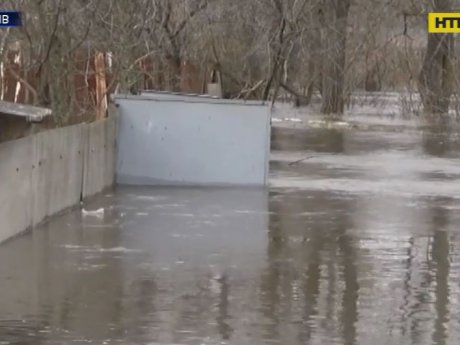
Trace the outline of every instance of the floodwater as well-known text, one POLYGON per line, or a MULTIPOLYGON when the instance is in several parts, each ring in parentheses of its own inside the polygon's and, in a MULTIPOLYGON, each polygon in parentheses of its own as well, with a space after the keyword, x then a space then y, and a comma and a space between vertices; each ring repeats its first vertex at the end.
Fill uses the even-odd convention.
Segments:
POLYGON ((232 188, 135 188, 121 187, 84 205, 85 210, 103 212, 83 213, 79 210, 60 216, 31 234, 19 237, 0 246, 0 345, 81 344, 287 344, 374 344, 458 344, 460 329, 460 147, 458 135, 435 131, 362 131, 346 129, 285 128, 273 129, 270 189, 232 188))

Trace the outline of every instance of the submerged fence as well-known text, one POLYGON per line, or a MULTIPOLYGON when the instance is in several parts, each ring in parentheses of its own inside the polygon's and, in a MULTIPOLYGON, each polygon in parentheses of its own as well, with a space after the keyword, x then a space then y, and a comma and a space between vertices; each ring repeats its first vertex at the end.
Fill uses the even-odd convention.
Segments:
POLYGON ((266 186, 268 177, 270 142, 270 106, 261 102, 244 102, 189 95, 145 92, 141 95, 114 95, 115 105, 110 112, 111 116, 103 120, 55 129, 0 144, 0 219, 4 220, 0 227, 0 242, 36 226, 47 218, 65 209, 78 204, 82 199, 96 194, 114 183, 141 185, 225 185, 266 186))
POLYGON ((106 119, 92 123, 75 125, 43 132, 17 140, 7 142, 0 144, 0 218, 3 222, 0 226, 0 242, 5 240, 37 225, 50 216, 78 204, 81 199, 94 195, 113 184, 115 172, 115 147, 117 118, 115 115, 106 119))
POLYGON ((142 92, 142 95, 115 95, 114 99, 119 108, 120 116, 117 159, 117 182, 122 184, 143 185, 184 185, 205 186, 242 185, 263 186, 267 184, 270 143, 270 106, 262 102, 229 100, 190 95, 150 92, 142 92))

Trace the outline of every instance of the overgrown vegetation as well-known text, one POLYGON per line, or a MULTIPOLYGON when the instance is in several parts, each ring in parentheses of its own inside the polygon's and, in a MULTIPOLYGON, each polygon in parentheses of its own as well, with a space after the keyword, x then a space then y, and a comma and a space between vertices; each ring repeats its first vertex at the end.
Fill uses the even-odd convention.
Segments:
POLYGON ((72 80, 89 71, 87 57, 97 52, 106 53, 109 90, 132 92, 146 86, 157 89, 179 91, 187 70, 198 86, 204 84, 210 69, 219 69, 223 77, 225 96, 273 100, 286 93, 299 104, 308 104, 317 92, 321 97, 321 111, 326 114, 342 114, 352 92, 359 90, 419 92, 426 112, 440 114, 448 112, 450 98, 458 89, 458 80, 454 77, 458 68, 455 56, 455 36, 426 34, 426 14, 432 10, 447 11, 459 7, 456 0, 231 0, 23 0, 0 1, 1 8, 23 11, 23 27, 0 31, 2 74, 12 73, 27 91, 27 102, 42 105, 52 105, 61 122, 65 122, 71 109, 77 108, 79 91, 72 80), (13 48, 20 51, 21 70, 7 71, 8 54, 13 48))

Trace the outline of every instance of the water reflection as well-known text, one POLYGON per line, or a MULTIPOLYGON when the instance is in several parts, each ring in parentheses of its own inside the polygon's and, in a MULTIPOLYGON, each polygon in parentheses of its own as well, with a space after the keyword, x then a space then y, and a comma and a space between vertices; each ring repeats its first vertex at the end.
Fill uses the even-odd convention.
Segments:
POLYGON ((272 131, 272 140, 271 145, 273 150, 292 151, 310 150, 310 151, 330 153, 340 153, 344 152, 346 136, 346 132, 334 129, 318 129, 314 131, 308 130, 281 128, 274 127, 272 131))
POLYGON ((432 243, 431 257, 432 263, 430 263, 431 268, 434 272, 435 282, 435 303, 436 317, 433 335, 433 342, 440 344, 446 344, 448 337, 449 309, 449 277, 450 263, 449 258, 450 248, 450 244, 448 228, 449 222, 449 213, 445 208, 436 207, 432 209, 433 229, 434 233, 432 243))
POLYGON ((460 257, 458 232, 460 228, 460 200, 456 197, 455 154, 452 146, 433 157, 422 149, 423 135, 386 133, 376 134, 317 130, 279 133, 273 147, 280 152, 280 159, 273 164, 275 179, 296 179, 287 187, 276 186, 267 191, 258 189, 174 188, 121 188, 109 195, 104 195, 84 207, 91 209, 105 208, 105 217, 83 217, 78 210, 62 216, 29 235, 20 237, 0 247, 0 344, 72 344, 76 343, 111 344, 369 344, 457 344, 460 333, 460 321, 456 311, 460 306, 460 257), (312 150, 319 158, 293 166, 288 164, 292 150, 312 150))
MULTIPOLYGON (((421 344, 452 344, 459 329, 458 319, 453 323, 449 313, 458 296, 452 297, 452 275, 449 245, 452 246, 452 233, 458 231, 459 217, 452 212, 459 209, 459 204, 446 189, 428 185, 430 180, 450 181, 459 179, 450 169, 456 161, 440 160, 422 162, 418 157, 417 147, 418 137, 413 135, 386 133, 375 139, 370 136, 348 134, 342 149, 348 157, 313 156, 297 166, 289 166, 280 154, 271 165, 277 169, 273 174, 277 190, 272 193, 273 213, 270 232, 273 246, 278 246, 276 250, 269 248, 268 253, 289 253, 288 261, 297 258, 292 243, 299 241, 299 251, 313 251, 305 265, 307 272, 306 277, 313 276, 313 285, 305 279, 304 297, 307 302, 306 307, 305 329, 298 341, 309 343, 326 343, 337 342, 345 344, 365 343, 369 342, 387 344, 390 338, 394 343, 421 344), (353 190, 353 184, 345 188, 332 180, 338 178, 344 182, 365 180, 372 176, 380 178, 389 186, 397 181, 404 180, 400 188, 388 190, 383 196, 373 183, 353 190), (303 229, 312 230, 306 244, 299 234, 303 229), (384 169, 377 174, 377 162, 385 157, 384 169), (294 176, 291 183, 278 182, 294 176), (405 161, 398 161, 397 156, 407 156, 405 161), (283 194, 283 186, 289 187, 289 193, 283 194), (381 334, 380 340, 375 340, 372 334, 381 334), (311 215, 299 220, 298 214, 311 215), (337 242, 327 242, 336 235, 337 242), (423 192, 419 196, 408 191, 423 192), (330 326, 331 320, 337 320, 337 324, 330 326), (335 283, 342 288, 331 288, 335 283), (362 145, 367 139, 371 144, 362 145), (362 157, 360 162, 354 155, 362 157)), ((421 134, 423 152, 431 155, 450 158, 459 156, 454 144, 455 134, 442 132, 421 134), (447 136, 441 142, 440 135, 447 136)), ((284 151, 283 143, 275 141, 273 149, 284 151)), ((297 146, 298 151, 312 146, 297 146)), ((308 131, 296 135, 310 136, 308 131)))
POLYGON ((430 127, 423 131, 422 138, 422 148, 426 154, 438 157, 445 157, 451 150, 451 139, 453 135, 450 130, 447 126, 433 126, 435 127, 430 127))
MULTIPOLYGON (((430 213, 427 229, 419 229, 426 224, 424 219, 414 218, 390 236, 382 234, 377 226, 362 232, 357 225, 362 224, 364 215, 355 209, 359 204, 352 198, 343 198, 339 195, 290 192, 289 197, 275 191, 271 196, 270 243, 268 247, 269 264, 262 281, 264 315, 268 315, 275 327, 266 327, 272 332, 266 334, 272 339, 283 339, 282 331, 289 322, 296 324, 296 320, 300 319, 297 339, 299 343, 333 342, 338 341, 343 344, 365 344, 371 337, 370 330, 383 336, 381 344, 388 343, 384 339, 395 339, 398 343, 417 344, 423 343, 452 344, 458 331, 458 323, 449 326, 449 311, 453 302, 449 287, 453 278, 450 274, 450 234, 460 223, 452 224, 449 210, 450 200, 443 199, 435 200, 434 205, 423 210, 430 213), (369 230, 379 240, 363 246, 369 239, 369 230), (330 212, 319 212, 325 205, 330 212), (299 304, 304 310, 296 315, 299 304), (359 214, 359 222, 354 222, 355 214, 359 214), (404 233, 412 228, 416 231, 411 234, 404 233)), ((372 212, 366 212, 369 225, 375 220, 372 212)), ((391 220, 391 214, 387 214, 387 220, 391 220)))
POLYGON ((108 248, 118 245, 117 227, 112 227, 108 230, 92 231, 84 231, 86 223, 76 212, 52 222, 30 236, 21 237, 2 247, 0 254, 0 271, 2 302, 0 325, 0 339, 13 343, 24 344, 47 344, 50 338, 69 339, 87 339, 102 340, 111 337, 111 331, 106 325, 119 323, 122 312, 120 306, 122 295, 119 259, 106 255, 94 255, 90 249, 95 245, 108 248), (15 328, 2 320, 15 320, 24 330, 16 336, 9 334, 15 328), (78 253, 62 247, 69 243, 73 246, 87 250, 78 253), (77 227, 69 226, 69 222, 81 225, 77 227))
POLYGON ((218 282, 220 286, 219 300, 218 305, 218 314, 216 320, 219 334, 220 334, 223 340, 230 340, 233 332, 232 327, 228 324, 231 318, 229 312, 229 307, 230 303, 229 299, 230 285, 228 279, 228 277, 224 275, 224 276, 220 278, 218 282))
MULTIPOLYGON (((308 343, 316 339, 326 340, 332 335, 336 338, 341 338, 344 344, 354 344, 356 340, 356 324, 358 320, 358 299, 359 287, 356 262, 358 254, 351 231, 353 227, 351 216, 353 214, 354 202, 346 199, 332 199, 325 193, 314 194, 302 192, 285 195, 275 192, 271 196, 270 210, 272 215, 270 225, 268 255, 270 265, 265 274, 266 280, 262 288, 265 305, 274 325, 279 325, 289 319, 294 324, 302 325, 298 331, 297 340, 301 343, 308 343), (320 212, 325 205, 332 212, 320 212), (285 309, 287 303, 289 308, 285 309)), ((280 339, 280 332, 269 334, 271 339, 280 339)))
POLYGON ((422 147, 425 154, 437 157, 458 157, 458 151, 460 148, 460 134, 458 131, 458 125, 454 120, 448 121, 440 121, 428 120, 426 124, 427 125, 422 132, 422 147))

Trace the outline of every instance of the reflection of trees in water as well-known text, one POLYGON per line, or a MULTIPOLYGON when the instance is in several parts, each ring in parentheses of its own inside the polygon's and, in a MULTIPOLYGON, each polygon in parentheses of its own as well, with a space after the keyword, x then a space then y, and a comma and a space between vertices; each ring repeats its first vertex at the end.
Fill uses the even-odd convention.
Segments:
MULTIPOLYGON (((281 261, 283 257, 284 243, 287 241, 286 234, 282 229, 281 223, 282 219, 278 212, 270 212, 269 219, 269 235, 267 259, 268 266, 266 272, 264 272, 261 282, 261 300, 263 316, 269 321, 264 330, 264 336, 269 339, 280 339, 279 325, 281 321, 279 313, 281 296, 279 289, 280 283, 283 278, 281 261)), ((276 195, 275 192, 272 196, 276 195)))
POLYGON ((449 211, 442 207, 436 207, 432 209, 433 225, 434 232, 431 253, 431 260, 430 265, 432 270, 434 270, 434 277, 436 282, 435 291, 436 304, 435 302, 436 316, 435 325, 433 335, 433 341, 437 344, 445 344, 448 338, 447 325, 449 321, 449 277, 450 265, 449 258, 450 248, 449 232, 446 230, 449 223, 449 211))
POLYGON ((422 146, 424 153, 433 156, 439 157, 443 157, 447 155, 452 149, 451 138, 453 134, 451 130, 448 125, 440 124, 442 125, 430 125, 427 129, 423 131, 422 138, 422 146))
POLYGON ((272 149, 281 151, 288 150, 300 151, 305 150, 311 150, 319 152, 341 153, 345 151, 345 131, 334 129, 310 129, 306 130, 296 129, 287 129, 274 127, 272 131, 272 149))
POLYGON ((149 341, 153 341, 152 337, 153 335, 149 332, 150 326, 156 322, 156 311, 155 304, 158 292, 158 288, 153 273, 146 272, 137 277, 129 285, 125 294, 129 297, 126 302, 121 305, 120 306, 121 315, 125 321, 124 328, 126 330, 137 330, 129 335, 132 340, 137 341, 144 339, 149 341), (130 317, 125 317, 127 313, 130 317))
POLYGON ((327 130, 324 136, 325 140, 324 144, 326 153, 327 152, 337 153, 341 153, 345 152, 345 135, 344 131, 340 130, 327 130))
MULTIPOLYGON (((358 311, 357 307, 359 288, 357 266, 358 257, 353 240, 347 232, 351 225, 351 217, 354 205, 345 199, 332 199, 330 195, 319 193, 310 198, 305 194, 297 193, 286 196, 285 200, 280 201, 278 195, 270 204, 271 213, 269 234, 268 255, 269 264, 262 278, 261 299, 265 316, 271 320, 272 325, 268 327, 266 335, 279 340, 284 325, 293 317, 292 305, 302 304, 298 340, 302 343, 308 343, 314 335, 330 336, 340 328, 343 344, 356 344, 356 324, 358 320, 358 311), (300 288, 300 298, 295 301, 292 292, 298 285, 300 288), (325 310, 319 310, 318 303, 320 299, 326 301, 325 310), (312 219, 298 216, 300 213, 312 213, 312 219), (318 212, 326 209, 335 210, 334 214, 318 212), (325 317, 325 321, 317 322, 319 315, 325 317), (334 319, 338 319, 339 325, 334 325, 334 319), (341 300, 340 307, 335 301, 341 300)), ((277 196, 273 192, 272 197, 277 196)))
POLYGON ((446 344, 448 337, 447 323, 449 322, 449 275, 450 265, 449 260, 450 246, 449 233, 446 231, 449 224, 449 210, 440 206, 435 206, 431 208, 431 215, 432 221, 430 226, 432 230, 432 235, 429 240, 430 245, 428 254, 421 268, 416 266, 412 256, 416 246, 413 239, 408 255, 406 280, 404 286, 406 299, 404 309, 410 322, 410 333, 412 344, 418 344, 427 341, 423 337, 427 330, 426 320, 421 315, 426 312, 427 306, 431 304, 432 297, 431 293, 433 292, 435 300, 434 304, 436 313, 432 337, 433 343, 440 344, 446 344), (413 277, 417 275, 417 270, 423 270, 419 275, 422 281, 416 286, 413 277), (408 307, 411 298, 415 301, 408 307))
POLYGON ((49 335, 44 333, 40 333, 41 330, 45 329, 45 327, 49 326, 47 322, 32 323, 30 322, 25 324, 22 320, 2 320, 0 323, 0 344, 10 344, 33 345, 38 345, 47 344, 49 335))
MULTIPOLYGON (((17 344, 39 344, 66 339, 91 339, 98 341, 123 335, 125 327, 122 316, 122 310, 124 275, 122 260, 115 258, 115 254, 98 252, 97 247, 109 248, 120 247, 122 239, 117 227, 108 228, 102 227, 95 231, 84 223, 78 213, 69 213, 45 224, 33 234, 33 239, 26 237, 16 243, 20 246, 10 258, 16 264, 7 269, 21 272, 15 284, 19 287, 27 286, 28 294, 22 293, 20 303, 11 300, 11 307, 16 307, 15 312, 23 316, 25 322, 19 321, 17 330, 13 327, 0 323, 0 342, 8 340, 8 332, 22 332, 17 334, 17 344), (80 246, 82 249, 69 249, 64 247, 70 245, 80 246), (33 250, 27 246, 33 241, 33 250), (115 327, 118 333, 108 329, 115 327)), ((4 294, 4 298, 8 298, 9 294, 4 294)), ((15 295, 13 290, 10 295, 15 295)))
POLYGON ((406 253, 407 258, 404 262, 405 273, 403 279, 403 290, 402 303, 400 309, 403 312, 401 316, 400 323, 402 334, 406 336, 407 330, 406 323, 408 316, 408 309, 410 305, 412 297, 412 291, 411 287, 413 276, 413 267, 414 263, 416 246, 414 237, 408 240, 408 247, 406 253))
POLYGON ((221 336, 223 340, 229 340, 233 332, 232 327, 227 323, 230 318, 229 311, 229 295, 230 285, 228 279, 229 278, 225 275, 219 279, 220 290, 218 304, 218 312, 216 320, 217 324, 218 331, 221 336))
MULTIPOLYGON (((55 277, 54 280, 58 282, 59 280, 68 282, 65 291, 57 291, 47 294, 52 298, 61 297, 62 301, 54 302, 56 311, 60 311, 59 327, 74 330, 77 334, 82 333, 90 339, 104 339, 115 336, 122 337, 127 326, 123 324, 123 272, 122 261, 112 255, 98 254, 90 262, 85 258, 87 254, 82 251, 76 266, 87 265, 100 266, 95 270, 84 270, 77 274, 73 273, 66 276, 55 277), (114 331, 110 331, 107 327, 100 326, 109 324, 114 326, 114 331)), ((81 231, 76 235, 79 236, 78 243, 83 246, 91 247, 95 244, 103 248, 112 248, 119 247, 122 240, 120 236, 121 229, 117 227, 111 228, 102 228, 103 230, 95 232, 92 228, 86 229, 83 224, 81 231)))
POLYGON ((414 344, 419 344, 423 342, 421 335, 424 333, 426 325, 425 325, 423 320, 417 315, 423 315, 423 311, 430 299, 429 293, 432 282, 431 276, 428 271, 421 274, 421 282, 419 286, 412 286, 408 287, 413 291, 417 291, 413 294, 414 301, 413 305, 410 309, 408 316, 410 319, 410 332, 413 345, 414 344))
POLYGON ((202 272, 196 272, 194 276, 196 280, 193 284, 180 285, 181 288, 186 288, 186 293, 179 298, 174 300, 174 305, 175 315, 170 322, 173 326, 174 332, 172 336, 173 343, 184 343, 188 331, 192 331, 195 336, 205 337, 209 336, 209 326, 215 324, 215 328, 223 341, 231 339, 234 330, 230 323, 231 319, 230 308, 230 293, 231 289, 230 278, 226 272, 221 275, 214 276, 208 272, 202 272), (184 334, 180 331, 186 331, 184 334))
MULTIPOLYGON (((358 274, 356 265, 357 257, 353 243, 351 238, 344 233, 339 240, 339 246, 343 259, 343 273, 345 285, 345 288, 342 299, 342 316, 341 321, 343 328, 343 334, 344 344, 356 344, 356 324, 358 320, 358 311, 357 306, 359 294, 358 274)), ((340 230, 344 231, 345 229, 340 230)))

